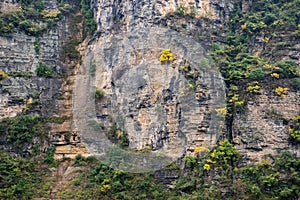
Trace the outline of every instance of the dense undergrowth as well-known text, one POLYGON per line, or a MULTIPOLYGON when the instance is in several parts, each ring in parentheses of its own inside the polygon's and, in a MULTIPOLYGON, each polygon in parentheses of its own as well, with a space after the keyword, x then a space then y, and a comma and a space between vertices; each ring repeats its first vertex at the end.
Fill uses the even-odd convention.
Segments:
MULTIPOLYGON (((135 199, 205 199, 209 200, 218 199, 297 199, 300 194, 300 160, 295 157, 289 152, 280 152, 278 156, 267 155, 259 164, 241 165, 241 157, 239 153, 229 141, 225 140, 220 143, 220 145, 211 151, 205 153, 200 151, 196 157, 186 157, 185 169, 181 171, 182 175, 172 183, 175 187, 169 188, 158 182, 154 172, 145 174, 129 174, 117 169, 113 169, 103 164, 92 157, 85 158, 78 155, 71 165, 75 170, 76 175, 66 184, 61 186, 56 196, 61 199, 135 199)), ((1 151, 0 154, 1 167, 0 174, 1 183, 0 196, 3 199, 31 199, 40 197, 49 198, 51 190, 54 186, 55 182, 46 167, 42 168, 37 168, 37 162, 42 163, 36 159, 30 161, 22 158, 14 158, 1 151)), ((43 161, 44 165, 49 163, 48 168, 52 166, 48 159, 53 155, 50 151, 47 158, 43 161)), ((173 166, 165 170, 179 169, 173 166)))
POLYGON ((42 0, 18 0, 21 6, 14 9, 8 12, 0 13, 0 34, 3 35, 11 33, 15 30, 23 31, 27 34, 33 36, 41 36, 44 32, 48 30, 57 24, 65 16, 70 15, 73 11, 74 13, 79 7, 84 16, 84 35, 87 36, 93 33, 96 28, 96 24, 93 17, 93 11, 90 9, 89 0, 78 0, 68 3, 63 0, 59 1, 58 9, 52 10, 47 10, 45 6, 45 2, 42 0))

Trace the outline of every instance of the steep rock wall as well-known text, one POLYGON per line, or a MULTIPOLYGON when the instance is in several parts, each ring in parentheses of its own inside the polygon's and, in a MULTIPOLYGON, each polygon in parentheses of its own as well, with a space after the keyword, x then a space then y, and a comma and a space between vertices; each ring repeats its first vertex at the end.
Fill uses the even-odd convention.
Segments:
MULTIPOLYGON (((98 30, 86 47, 82 45, 82 63, 77 72, 73 98, 75 126, 89 154, 103 155, 113 145, 115 138, 107 139, 112 135, 120 139, 125 135, 130 150, 162 153, 173 160, 188 155, 194 154, 196 149, 200 147, 206 151, 214 146, 224 135, 224 119, 216 114, 215 108, 225 107, 225 85, 220 73, 206 56, 205 44, 165 27, 162 22, 164 16, 176 11, 181 6, 196 9, 197 17, 204 17, 218 18, 216 13, 228 11, 231 6, 225 7, 222 2, 217 5, 211 2, 207 3, 214 14, 206 16, 197 1, 184 2, 138 1, 99 1, 91 3, 95 7, 98 30), (174 62, 161 63, 159 57, 164 49, 170 49, 174 55, 174 62), (95 90, 104 91, 104 97, 95 100, 95 90), (190 6, 185 5, 188 2, 190 6)), ((188 15, 192 11, 188 10, 184 13, 188 15)), ((223 21, 227 17, 221 17, 223 21)), ((157 169, 155 165, 152 170, 157 169)), ((149 154, 144 154, 146 158, 149 154)), ((152 165, 148 164, 147 168, 152 165)))
POLYGON ((198 18, 203 18, 203 17, 222 21, 229 18, 229 12, 232 8, 232 2, 222 0, 214 1, 206 0, 202 1, 196 0, 164 0, 160 1, 156 0, 148 1, 145 0, 141 1, 133 0, 135 1, 113 0, 108 1, 102 0, 101 0, 91 2, 95 9, 97 26, 98 31, 108 33, 120 29, 129 31, 138 27, 147 27, 159 23, 161 19, 172 13, 177 12, 180 7, 183 14, 191 14, 198 18))
POLYGON ((278 150, 287 150, 297 154, 299 154, 299 148, 290 142, 289 134, 290 124, 297 115, 299 115, 300 105, 300 92, 289 92, 287 96, 283 97, 265 91, 261 94, 254 97, 249 101, 245 112, 239 113, 235 116, 233 126, 233 137, 237 148, 248 156, 249 161, 256 162, 260 160, 264 155, 271 154, 276 154, 278 150))
POLYGON ((91 152, 103 152, 103 139, 105 132, 109 132, 109 128, 104 128, 97 133, 87 128, 85 122, 89 120, 84 116, 93 114, 98 117, 98 123, 105 127, 111 126, 115 121, 121 132, 128 135, 130 149, 137 150, 148 149, 155 150, 164 149, 170 153, 182 156, 193 152, 199 146, 209 148, 215 145, 222 134, 220 124, 223 120, 217 116, 215 109, 225 106, 225 86, 220 73, 211 66, 202 66, 198 64, 205 59, 205 51, 200 44, 185 36, 169 29, 154 27, 150 29, 140 29, 136 32, 126 33, 100 38, 90 45, 90 49, 83 57, 83 64, 79 73, 76 78, 77 83, 74 92, 75 123, 82 138, 91 152), (162 49, 171 48, 175 58, 174 62, 161 63, 159 59, 162 49), (105 95, 95 106, 93 96, 96 89, 104 91, 105 95), (90 71, 94 65, 95 71, 90 71), (184 69, 185 64, 187 69, 184 69))
MULTIPOLYGON (((41 115, 49 119, 49 123, 47 125, 49 128, 45 134, 53 144, 58 145, 57 151, 65 145, 63 152, 68 153, 65 149, 73 147, 73 153, 82 152, 81 147, 77 148, 80 141, 73 128, 72 121, 72 101, 71 97, 72 89, 72 69, 69 67, 75 63, 63 63, 60 58, 63 45, 68 41, 71 32, 69 28, 69 18, 65 16, 57 25, 50 28, 40 36, 30 36, 19 30, 15 30, 11 33, 4 34, 0 36, 0 71, 9 74, 7 78, 2 77, 0 81, 0 119, 14 117, 23 114, 41 115), (51 77, 37 76, 37 68, 40 62, 53 68, 53 73, 51 77), (64 119, 64 123, 52 123, 51 118, 60 120, 64 119), (70 76, 67 78, 63 77, 66 75, 70 76)), ((7 13, 16 11, 13 9, 20 9, 20 4, 15 1, 5 1, 0 3, 1 12, 7 13)), ((45 9, 57 11, 59 1, 49 1, 45 3, 45 9)), ((7 145, 5 141, 5 137, 1 137, 1 148, 8 149, 7 145)), ((46 144, 41 144, 42 149, 49 148, 46 144)))

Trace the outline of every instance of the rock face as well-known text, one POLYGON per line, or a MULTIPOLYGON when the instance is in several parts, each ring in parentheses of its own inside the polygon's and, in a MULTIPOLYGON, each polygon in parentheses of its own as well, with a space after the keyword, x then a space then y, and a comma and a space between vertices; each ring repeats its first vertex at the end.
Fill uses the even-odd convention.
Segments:
MULTIPOLYGON (((72 119, 66 120, 63 124, 51 123, 48 124, 51 128, 47 134, 53 144, 62 145, 57 147, 58 152, 62 148, 72 148, 74 152, 83 153, 77 147, 80 140, 73 131, 72 118, 72 106, 71 91, 72 77, 67 63, 63 63, 60 59, 60 56, 62 47, 67 41, 70 31, 68 28, 68 17, 59 22, 56 26, 50 29, 40 37, 36 37, 30 36, 16 30, 13 33, 0 36, 0 71, 9 74, 7 78, 1 78, 0 83, 0 119, 10 117, 14 117, 22 113, 28 113, 41 115, 45 117, 51 117, 63 119, 72 119), (51 77, 37 76, 37 67, 40 62, 53 68, 53 73, 51 77), (63 74, 69 74, 68 80, 63 78, 63 74)), ((11 12, 13 8, 19 8, 20 4, 15 1, 5 1, 0 3, 1 12, 11 12)), ((50 1, 45 4, 47 10, 58 10, 58 1, 50 1)), ((5 142, 1 142, 5 147, 5 142)))
POLYGON ((160 20, 169 14, 180 10, 182 14, 190 14, 196 17, 201 17, 219 20, 223 21, 229 17, 229 12, 233 6, 232 2, 219 0, 215 1, 205 0, 201 1, 197 0, 154 0, 148 1, 144 0, 140 1, 136 0, 132 1, 127 1, 100 0, 92 2, 95 9, 97 26, 98 31, 102 32, 109 33, 118 29, 129 31, 138 28, 147 27, 160 22, 160 20))
POLYGON ((289 138, 289 134, 290 122, 299 114, 300 106, 300 92, 289 92, 287 96, 284 97, 264 92, 260 95, 257 95, 248 102, 245 113, 238 114, 234 119, 233 127, 233 136, 237 148, 246 155, 251 162, 258 162, 264 155, 271 154, 276 154, 278 149, 285 150, 289 150, 299 155, 300 151, 296 146, 291 144, 289 138))
POLYGON ((0 13, 6 13, 18 10, 20 5, 18 4, 17 0, 3 0, 5 1, 1 1, 0 4, 0 13))
MULTIPOLYGON (((50 123, 49 135, 51 143, 57 146, 56 151, 57 158, 66 157, 73 157, 77 154, 102 154, 120 138, 132 150, 150 150, 154 152, 165 152, 167 156, 177 158, 194 153, 197 147, 212 148, 224 134, 223 119, 216 114, 215 109, 225 107, 225 84, 220 74, 205 54, 213 39, 221 43, 226 35, 221 28, 229 18, 230 12, 233 8, 233 3, 228 0, 209 1, 187 0, 132 0, 92 0, 91 4, 97 24, 97 33, 79 46, 82 56, 82 63, 71 69, 76 63, 63 63, 60 58, 61 48, 74 33, 67 17, 39 38, 29 36, 21 32, 16 32, 0 37, 0 71, 9 74, 8 78, 0 77, 0 118, 13 117, 28 110, 32 113, 67 119, 62 124, 50 123), (55 74, 51 77, 38 77, 36 71, 39 61, 53 67, 55 74), (165 49, 170 49, 174 57, 174 61, 160 62, 160 56, 165 49), (95 90, 103 91, 105 96, 95 99, 95 90), (216 38, 210 33, 214 30, 219 33, 216 38), (30 104, 32 100, 38 104, 34 106, 30 104), (180 13, 174 18, 174 12, 180 13)), ((244 112, 235 114, 232 126, 233 139, 237 148, 253 161, 257 161, 269 153, 276 153, 277 148, 299 152, 299 148, 289 143, 289 121, 300 113, 299 92, 290 91, 286 97, 280 97, 267 90, 249 100, 244 112)), ((294 59, 299 65, 299 44, 295 40, 293 49, 285 49, 274 54, 283 58, 294 59)), ((19 9, 19 2, 12 0, 0 1, 0 13, 11 12, 19 9)), ((257 38, 249 47, 258 56, 263 45, 261 39, 257 38)), ((59 1, 52 0, 45 3, 47 10, 54 10, 58 8, 59 1)), ((243 12, 247 11, 248 3, 244 1, 243 12)), ((272 46, 263 47, 272 50, 272 46)), ((282 41, 289 40, 283 37, 282 41)))
MULTIPOLYGON (((56 78, 47 79, 36 76, 36 69, 39 62, 41 62, 53 67, 55 74, 60 74, 62 69, 62 64, 59 60, 60 45, 62 44, 60 41, 59 34, 60 34, 58 30, 51 30, 48 34, 41 38, 37 38, 29 36, 23 33, 14 33, 7 37, 0 37, 0 47, 1 51, 0 58, 0 66, 1 70, 8 74, 9 78, 2 80, 2 98, 3 104, 0 109, 2 110, 2 117, 11 116, 15 116, 22 110, 18 109, 21 106, 26 106, 27 101, 34 96, 44 102, 51 101, 53 96, 59 94, 59 88, 61 84, 60 80, 56 78), (39 53, 36 52, 35 47, 39 42, 39 53)), ((47 106, 42 111, 47 112, 47 106)))
MULTIPOLYGON (((114 121, 124 134, 128 134, 130 148, 136 150, 149 149, 156 150, 163 149, 171 154, 182 156, 193 152, 197 146, 213 147, 222 133, 220 126, 222 119, 216 116, 216 108, 224 107, 225 101, 225 86, 220 73, 211 66, 198 65, 205 60, 205 51, 199 43, 177 32, 164 28, 154 27, 150 29, 140 29, 134 32, 120 34, 109 37, 100 38, 93 43, 83 60, 83 70, 77 77, 77 83, 74 92, 74 104, 77 127, 84 142, 91 151, 101 152, 101 143, 95 145, 96 140, 102 140, 101 133, 89 133, 82 122, 86 121, 84 115, 94 113, 98 118, 98 122, 106 127, 110 126, 114 121), (159 58, 163 49, 171 48, 175 60, 162 63, 159 58), (95 111, 95 103, 91 106, 93 99, 89 99, 95 92, 96 88, 104 91, 105 95, 97 105, 95 111), (95 72, 90 68, 95 67, 95 72), (84 95, 79 94, 84 91, 84 95)), ((102 134, 107 130, 103 129, 102 134)))

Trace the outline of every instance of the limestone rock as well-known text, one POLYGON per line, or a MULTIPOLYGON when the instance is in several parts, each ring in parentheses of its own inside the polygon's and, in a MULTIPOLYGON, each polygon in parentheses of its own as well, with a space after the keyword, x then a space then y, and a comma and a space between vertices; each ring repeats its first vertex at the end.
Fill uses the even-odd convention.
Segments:
POLYGON ((289 150, 295 153, 299 154, 300 152, 298 147, 291 144, 289 140, 289 123, 295 116, 299 115, 300 105, 300 93, 290 91, 286 97, 272 95, 264 92, 260 95, 257 95, 248 102, 245 113, 240 113, 234 118, 233 127, 233 136, 236 143, 236 147, 247 155, 251 161, 259 161, 264 155, 277 153, 277 149, 285 150, 289 150))
POLYGON ((180 157, 193 152, 196 147, 201 146, 211 147, 215 145, 222 133, 221 123, 223 119, 216 116, 216 108, 224 107, 225 99, 225 85, 219 72, 211 66, 201 68, 199 64, 205 57, 205 51, 200 44, 188 37, 171 30, 157 27, 147 29, 140 29, 132 32, 100 38, 91 43, 83 58, 83 64, 76 78, 74 93, 74 113, 75 123, 83 142, 90 152, 103 153, 109 142, 105 137, 105 129, 94 130, 89 122, 94 119, 94 123, 109 125, 111 120, 116 122, 119 128, 128 135, 130 149, 137 150, 149 148, 154 151, 161 151, 171 156, 180 157), (161 63, 159 58, 163 49, 170 48, 176 60, 172 62, 161 63), (105 91, 105 96, 99 107, 95 107, 95 101, 94 96, 96 88, 105 91))

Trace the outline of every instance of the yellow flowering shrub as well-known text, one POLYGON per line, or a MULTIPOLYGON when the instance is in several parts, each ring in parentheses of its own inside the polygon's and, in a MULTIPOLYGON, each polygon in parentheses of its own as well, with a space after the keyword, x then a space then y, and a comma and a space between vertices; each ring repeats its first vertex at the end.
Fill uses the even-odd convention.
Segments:
POLYGON ((174 54, 172 54, 170 49, 164 49, 162 52, 161 57, 160 55, 160 60, 161 62, 172 61, 174 60, 173 55, 174 54))
POLYGON ((223 168, 223 169, 228 168, 230 167, 230 163, 233 161, 236 161, 239 156, 239 152, 235 149, 234 145, 230 143, 228 139, 224 139, 226 140, 221 141, 217 147, 213 150, 209 156, 209 158, 205 160, 205 164, 203 165, 203 169, 207 171, 208 171, 212 168, 210 167, 218 166, 223 168))
POLYGON ((279 79, 280 77, 278 73, 273 73, 272 72, 271 77, 279 79))
POLYGON ((255 81, 253 83, 247 87, 247 91, 251 93, 259 93, 260 91, 261 85, 260 87, 259 82, 255 81))
POLYGON ((195 154, 205 152, 209 151, 209 149, 205 147, 201 146, 199 146, 197 147, 196 148, 194 152, 197 153, 195 154))
POLYGON ((228 114, 228 112, 227 108, 218 108, 217 110, 216 108, 217 115, 220 116, 224 116, 228 114))
POLYGON ((0 71, 0 78, 8 78, 9 77, 8 74, 2 71, 0 71))
POLYGON ((52 10, 50 11, 44 10, 40 13, 43 15, 43 18, 49 18, 53 19, 58 20, 59 16, 61 13, 61 11, 59 10, 52 10))
POLYGON ((284 96, 282 97, 286 96, 287 92, 288 93, 289 88, 277 87, 275 90, 276 94, 280 96, 284 96))
POLYGON ((203 169, 209 171, 211 167, 210 166, 209 164, 204 164, 203 169))

